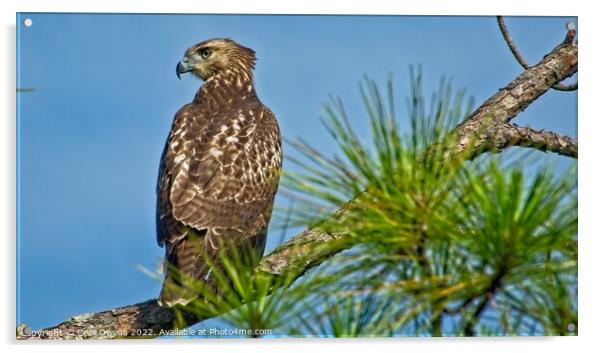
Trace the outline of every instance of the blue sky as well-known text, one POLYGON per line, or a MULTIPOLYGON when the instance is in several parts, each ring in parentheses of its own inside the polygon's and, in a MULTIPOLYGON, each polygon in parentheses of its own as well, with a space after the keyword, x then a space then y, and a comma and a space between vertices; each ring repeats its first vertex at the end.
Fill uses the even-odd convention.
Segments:
MULTIPOLYGON (((187 47, 212 37, 229 37, 257 51, 258 63, 255 77, 258 95, 276 113, 285 138, 302 137, 323 151, 333 152, 333 144, 319 121, 323 103, 332 95, 341 96, 349 112, 362 112, 357 85, 365 74, 384 84, 388 76, 392 74, 400 107, 408 94, 409 64, 422 64, 427 92, 435 90, 442 74, 453 78, 455 88, 466 88, 479 104, 522 72, 501 37, 494 17, 306 16, 23 14, 18 17, 18 86, 35 88, 35 92, 19 94, 19 210, 18 299, 17 320, 36 328, 50 326, 78 313, 104 310, 149 299, 157 295, 161 284, 136 269, 136 265, 154 269, 165 251, 155 243, 155 187, 159 157, 175 111, 191 99, 201 82, 188 76, 178 80, 173 69, 187 47), (26 16, 34 21, 29 29, 20 24, 26 16)), ((517 118, 514 122, 576 136, 577 94, 549 91, 517 118)), ((568 18, 507 18, 510 31, 529 62, 535 63, 563 39, 568 18)), ((366 126, 365 113, 351 114, 352 123, 359 128, 366 126)), ((275 245, 280 235, 273 231, 268 241, 268 250, 275 245)), ((562 157, 548 157, 560 165, 566 162, 562 157)), ((293 152, 285 146, 285 155, 293 152)))

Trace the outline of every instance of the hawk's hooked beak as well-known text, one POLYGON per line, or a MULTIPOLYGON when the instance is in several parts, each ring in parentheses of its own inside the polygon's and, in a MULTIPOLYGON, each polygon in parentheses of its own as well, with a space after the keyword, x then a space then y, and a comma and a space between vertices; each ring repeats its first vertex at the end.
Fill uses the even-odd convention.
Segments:
POLYGON ((193 66, 190 64, 189 60, 186 56, 184 59, 179 62, 178 63, 176 67, 176 74, 179 80, 180 78, 181 80, 181 74, 189 72, 193 70, 193 66))

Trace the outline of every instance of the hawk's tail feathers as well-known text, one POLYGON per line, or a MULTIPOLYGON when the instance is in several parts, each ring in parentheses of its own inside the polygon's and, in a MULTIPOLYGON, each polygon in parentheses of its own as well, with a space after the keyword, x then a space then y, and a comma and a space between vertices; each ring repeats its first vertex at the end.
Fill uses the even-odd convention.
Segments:
POLYGON ((209 284, 209 278, 210 266, 207 262, 214 262, 217 257, 217 251, 211 248, 208 249, 201 245, 197 237, 189 237, 187 236, 176 243, 167 247, 167 254, 164 265, 165 277, 160 295, 158 301, 159 305, 170 307, 177 305, 186 305, 199 296, 202 287, 209 284))
POLYGON ((217 240, 220 236, 216 237, 206 233, 198 237, 190 234, 176 243, 168 246, 165 264, 165 278, 158 302, 162 306, 172 307, 176 305, 185 306, 195 299, 201 296, 220 297, 220 286, 217 273, 213 273, 213 269, 224 275, 224 266, 221 256, 232 258, 238 256, 244 266, 250 265, 254 266, 263 253, 266 239, 266 232, 265 231, 255 236, 233 244, 217 240))

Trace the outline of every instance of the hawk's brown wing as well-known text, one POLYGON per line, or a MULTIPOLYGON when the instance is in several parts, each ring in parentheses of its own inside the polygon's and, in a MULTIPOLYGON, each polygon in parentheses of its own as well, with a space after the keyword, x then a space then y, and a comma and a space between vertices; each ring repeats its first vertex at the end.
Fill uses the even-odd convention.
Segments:
MULTIPOLYGON (((210 111, 203 105, 190 104, 184 107, 177 113, 162 156, 158 182, 157 229, 157 239, 160 245, 166 244, 166 259, 169 265, 194 279, 201 280, 207 275, 208 268, 200 252, 215 254, 223 242, 240 246, 260 246, 261 253, 265 244, 265 235, 277 186, 281 163, 280 136, 274 115, 258 101, 233 110, 210 111), (196 243, 192 245, 190 232, 194 233, 196 243)), ((165 303, 182 301, 181 293, 172 293, 174 298, 165 298, 168 294, 164 287, 161 297, 165 303)), ((166 282, 173 280, 166 276, 166 282)))

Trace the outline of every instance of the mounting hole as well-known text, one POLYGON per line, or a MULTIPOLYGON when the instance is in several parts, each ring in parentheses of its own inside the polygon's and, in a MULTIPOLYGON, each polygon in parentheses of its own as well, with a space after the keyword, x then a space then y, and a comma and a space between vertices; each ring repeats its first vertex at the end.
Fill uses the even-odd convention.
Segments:
POLYGON ((23 23, 25 27, 31 27, 33 23, 33 22, 31 18, 28 18, 24 19, 23 23))

